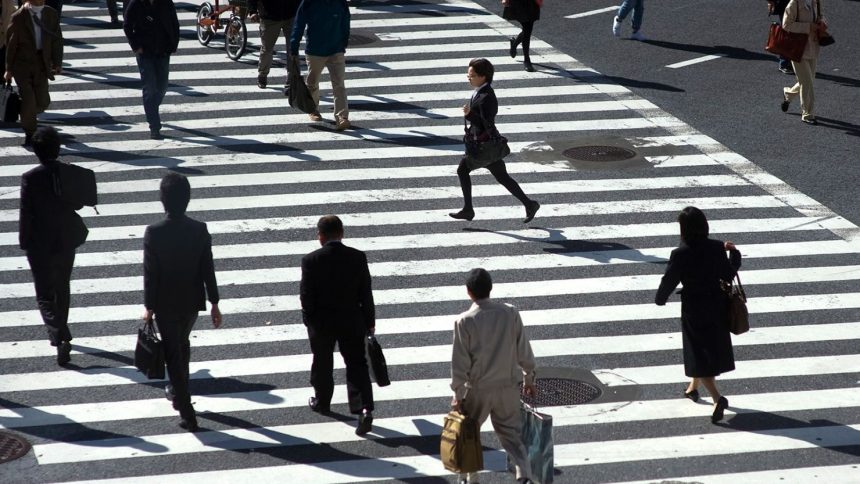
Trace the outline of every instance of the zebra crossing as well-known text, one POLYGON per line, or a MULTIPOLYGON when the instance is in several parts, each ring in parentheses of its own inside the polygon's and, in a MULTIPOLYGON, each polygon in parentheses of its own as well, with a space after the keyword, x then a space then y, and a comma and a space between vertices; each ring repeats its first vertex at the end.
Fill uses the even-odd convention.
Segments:
MULTIPOLYGON (((283 68, 273 66, 267 90, 256 88, 257 25, 248 24, 251 48, 239 62, 229 61, 214 39, 208 48, 196 42, 194 3, 177 2, 183 39, 171 65, 171 86, 161 110, 167 140, 149 141, 134 62, 120 30, 103 28, 110 21, 102 2, 76 2, 64 6, 65 74, 51 85, 52 106, 39 121, 57 127, 65 141, 61 158, 95 170, 99 181, 100 211, 81 210, 91 232, 76 257, 71 290, 72 365, 56 367, 36 309, 28 265, 17 245, 18 182, 36 159, 20 145, 19 128, 0 128, 0 428, 28 438, 34 450, 22 459, 0 465, 0 482, 232 483, 295 480, 317 483, 385 481, 451 482, 438 459, 438 434, 450 399, 449 366, 452 317, 468 307, 462 276, 470 267, 486 267, 495 277, 493 296, 519 306, 540 367, 580 368, 589 371, 607 396, 624 388, 633 397, 542 408, 554 418, 556 482, 858 482, 860 474, 860 352, 860 240, 858 227, 676 118, 539 39, 531 42, 536 73, 525 73, 519 60, 505 56, 506 38, 520 30, 469 0, 353 1, 352 29, 378 40, 347 50, 347 82, 353 131, 334 132, 325 75, 321 111, 329 121, 315 124, 289 107, 280 89, 283 68), (142 239, 145 226, 163 217, 156 187, 167 169, 189 175, 193 191, 189 214, 208 223, 221 293, 225 327, 211 330, 204 314, 192 335, 191 389, 202 431, 192 435, 177 428, 177 414, 163 397, 163 381, 148 381, 133 368, 132 354, 142 306, 142 239), (299 258, 317 247, 313 225, 325 213, 339 213, 347 228, 346 243, 368 252, 377 309, 377 332, 395 382, 374 392, 378 405, 372 434, 355 437, 338 357, 333 420, 308 411, 310 352, 298 309, 299 258), (677 296, 662 308, 652 302, 669 253, 678 243, 677 212, 689 204, 705 210, 714 237, 735 241, 745 258, 742 269, 753 329, 734 340, 737 369, 718 379, 731 404, 725 425, 711 426, 709 398, 697 405, 679 396, 684 385, 677 296), (509 171, 543 207, 533 223, 521 225, 522 207, 484 171, 473 174, 477 218, 470 224, 448 218, 462 200, 454 169, 462 152, 460 106, 469 94, 464 72, 469 58, 491 58, 500 105, 497 126, 510 139, 509 171), (566 140, 601 136, 623 138, 649 165, 630 169, 574 170, 555 147, 566 140)), ((483 429, 486 469, 481 482, 508 482, 504 459, 489 423, 483 429)))

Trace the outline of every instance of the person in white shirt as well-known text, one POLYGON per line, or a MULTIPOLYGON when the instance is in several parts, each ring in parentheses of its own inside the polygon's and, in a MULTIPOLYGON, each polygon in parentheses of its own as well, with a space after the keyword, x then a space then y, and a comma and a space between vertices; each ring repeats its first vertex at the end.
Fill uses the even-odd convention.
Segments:
MULTIPOLYGON (((518 310, 512 306, 491 300, 492 280, 490 275, 485 269, 477 268, 469 272, 466 283, 467 293, 473 304, 468 310, 457 317, 454 329, 451 371, 452 377, 451 387, 454 392, 452 407, 477 420, 480 426, 489 416, 496 433, 502 445, 515 465, 517 482, 531 483, 531 468, 526 450, 521 438, 520 390, 518 384, 523 383, 522 392, 530 397, 536 394, 534 356, 518 310)), ((459 482, 476 482, 476 474, 462 474, 459 482)))

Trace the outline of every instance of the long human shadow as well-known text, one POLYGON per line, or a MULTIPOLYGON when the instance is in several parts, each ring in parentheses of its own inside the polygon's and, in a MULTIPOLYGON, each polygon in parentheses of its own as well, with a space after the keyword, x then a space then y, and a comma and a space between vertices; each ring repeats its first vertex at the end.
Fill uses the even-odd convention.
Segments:
POLYGON ((351 103, 351 107, 357 110, 372 112, 378 111, 381 112, 397 112, 415 114, 428 119, 443 120, 450 119, 446 116, 428 113, 428 108, 416 104, 394 100, 383 95, 370 94, 366 96, 372 98, 379 100, 381 102, 355 102, 351 103))
POLYGON ((482 228, 466 227, 463 231, 492 233, 505 236, 519 241, 549 244, 555 246, 542 249, 546 253, 590 259, 602 264, 606 264, 618 259, 634 262, 664 264, 668 261, 663 258, 643 254, 639 251, 623 244, 611 242, 582 240, 571 240, 565 237, 562 230, 542 227, 531 227, 531 229, 547 231, 547 237, 531 237, 509 232, 482 228))
POLYGON ((221 150, 238 152, 243 153, 264 154, 289 150, 291 155, 304 161, 320 161, 317 156, 309 155, 302 150, 275 143, 266 143, 249 139, 238 139, 227 136, 216 135, 205 131, 179 126, 169 122, 164 122, 162 127, 171 129, 199 138, 192 140, 168 133, 164 137, 181 140, 186 142, 199 144, 201 148, 209 146, 221 150))
MULTIPOLYGON (((450 137, 437 135, 415 130, 411 131, 419 136, 400 135, 392 136, 377 130, 362 127, 360 124, 352 123, 352 129, 338 132, 338 134, 351 137, 355 139, 372 143, 395 146, 406 147, 434 148, 434 146, 449 146, 460 141, 450 137), (366 138, 365 135, 372 135, 377 138, 366 138)), ((315 124, 310 126, 310 128, 318 131, 331 132, 335 132, 335 128, 333 124, 315 124)))
POLYGON ((728 429, 740 431, 794 439, 809 443, 815 446, 855 457, 860 457, 860 431, 844 424, 825 419, 813 419, 809 421, 800 420, 773 413, 735 407, 729 407, 735 411, 741 411, 731 418, 715 425, 728 429), (818 432, 806 432, 802 430, 823 427, 828 428, 827 435, 816 435, 818 432), (828 440, 836 440, 835 445, 827 445, 828 440), (844 442, 841 446, 838 442, 844 442))
POLYGON ((14 428, 16 432, 52 441, 104 447, 110 445, 110 442, 98 444, 101 440, 120 439, 116 441, 117 445, 130 446, 145 452, 158 453, 166 452, 168 448, 162 445, 149 442, 140 437, 94 429, 59 414, 49 413, 35 407, 20 404, 0 397, 0 406, 18 414, 20 417, 5 417, 0 414, 0 425, 4 428, 14 428), (28 426, 27 420, 34 422, 28 426))
POLYGON ((353 0, 352 4, 364 10, 394 14, 403 13, 407 13, 411 15, 418 15, 440 17, 452 14, 461 14, 466 13, 474 15, 490 15, 487 11, 483 10, 466 7, 462 7, 451 9, 439 9, 437 4, 418 1, 402 1, 395 4, 388 2, 369 2, 358 0, 353 0), (422 6, 420 10, 409 10, 404 7, 417 6, 422 6), (392 10, 391 7, 400 8, 404 11, 392 10))
POLYGON ((697 53, 707 55, 714 55, 721 54, 728 58, 742 60, 759 60, 771 62, 774 60, 773 54, 756 52, 734 46, 720 45, 711 46, 683 43, 678 43, 669 41, 649 39, 641 42, 648 44, 668 49, 697 53))
POLYGON ((847 87, 860 87, 860 79, 858 79, 818 72, 816 74, 816 78, 825 80, 837 83, 847 87))
POLYGON ((860 137, 860 125, 847 122, 826 117, 816 116, 816 120, 818 121, 818 125, 821 126, 833 129, 842 130, 848 135, 860 137))
POLYGON ((81 126, 96 127, 107 132, 116 132, 129 130, 132 126, 122 123, 102 110, 90 110, 86 111, 81 111, 74 114, 62 114, 54 112, 47 112, 39 121, 45 124, 55 124, 71 126, 81 126))

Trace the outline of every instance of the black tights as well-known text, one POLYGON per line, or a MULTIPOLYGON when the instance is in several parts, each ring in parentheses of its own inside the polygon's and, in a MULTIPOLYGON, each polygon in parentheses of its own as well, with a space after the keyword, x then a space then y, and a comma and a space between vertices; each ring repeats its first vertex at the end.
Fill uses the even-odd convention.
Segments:
MULTIPOLYGON (((507 173, 505 164, 502 159, 491 164, 486 167, 499 183, 503 186, 522 203, 527 206, 531 201, 525 194, 515 180, 507 173)), ((463 158, 458 167, 457 172, 464 199, 464 210, 469 211, 473 211, 471 188, 470 169, 466 162, 467 158, 463 158)))
POLYGON ((530 55, 529 51, 530 45, 530 41, 532 34, 534 23, 534 21, 529 21, 525 22, 521 22, 522 28, 521 32, 515 39, 515 44, 518 45, 522 44, 523 54, 525 60, 530 60, 530 55))

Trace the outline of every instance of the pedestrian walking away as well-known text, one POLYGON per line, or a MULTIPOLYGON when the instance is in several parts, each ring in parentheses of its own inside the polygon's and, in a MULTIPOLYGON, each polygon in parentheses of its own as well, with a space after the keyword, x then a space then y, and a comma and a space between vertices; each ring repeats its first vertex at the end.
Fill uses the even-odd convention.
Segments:
POLYGON ((70 281, 75 255, 75 249, 84 243, 88 234, 85 224, 77 212, 83 205, 73 205, 61 199, 55 189, 54 175, 59 163, 60 137, 53 127, 39 127, 33 135, 33 149, 41 165, 23 174, 21 183, 19 227, 19 246, 25 251, 34 282, 37 303, 51 345, 57 347, 57 364, 64 365, 70 361, 72 335, 68 323, 70 300, 70 281))
MULTIPOLYGON (((530 483, 532 478, 529 457, 521 436, 522 428, 520 390, 521 383, 523 393, 532 397, 536 396, 535 377, 535 359, 518 310, 512 306, 491 300, 492 279, 488 271, 477 267, 469 272, 466 281, 466 292, 472 303, 471 307, 456 318, 454 327, 451 366, 451 388, 454 392, 452 407, 477 420, 478 428, 490 417, 498 439, 514 464, 517 482, 530 483)), ((460 474, 460 482, 477 482, 477 473, 460 474)))
POLYGON ((5 80, 8 84, 14 78, 21 100, 20 113, 21 125, 25 135, 23 146, 30 146, 33 134, 37 127, 37 115, 48 108, 50 101, 48 81, 53 80, 55 75, 62 73, 63 41, 58 12, 45 5, 45 0, 29 0, 22 7, 12 14, 6 34, 5 80))
POLYGON ((136 59, 142 82, 142 96, 144 109, 150 132, 150 138, 158 140, 163 139, 161 132, 162 126, 159 109, 167 90, 169 79, 170 56, 177 51, 179 40, 179 24, 176 10, 172 0, 131 0, 126 8, 123 29, 136 59))
MULTIPOLYGON (((475 89, 468 104, 463 106, 464 117, 470 124, 468 129, 472 138, 480 140, 486 140, 499 135, 494 123, 498 110, 498 102, 492 86, 494 68, 488 59, 479 58, 470 61, 467 73, 467 78, 471 86, 475 89)), ((502 185, 524 205, 526 216, 523 222, 527 223, 532 220, 540 207, 539 203, 527 197, 515 180, 508 173, 503 159, 499 159, 486 166, 495 179, 502 185)), ((458 212, 448 214, 453 218, 471 221, 475 215, 472 202, 472 196, 470 172, 476 169, 476 163, 467 155, 460 160, 457 172, 464 199, 464 207, 458 212)))
MULTIPOLYGON (((261 43, 258 68, 257 86, 262 89, 266 88, 274 51, 274 47, 282 32, 285 39, 286 51, 289 52, 289 43, 293 21, 299 5, 299 0, 249 0, 249 13, 252 20, 260 22, 260 33, 261 43)), ((288 85, 285 80, 285 95, 288 95, 288 85)))
MULTIPOLYGON (((119 18, 118 0, 106 0, 107 8, 111 19, 111 23, 113 26, 117 26, 121 25, 119 18)), ((123 10, 126 5, 126 1, 123 1, 123 10)))
POLYGON ((515 59, 517 52, 517 46, 522 45, 524 64, 525 71, 531 72, 535 71, 530 59, 530 42, 534 24, 540 17, 540 11, 542 0, 501 0, 504 8, 502 17, 508 20, 514 20, 520 23, 522 27, 521 31, 517 36, 510 39, 510 56, 515 59))
POLYGON ((305 54, 308 71, 306 83, 317 106, 317 111, 309 114, 310 120, 316 122, 322 120, 319 110, 319 81, 323 68, 327 68, 332 86, 336 127, 338 131, 350 128, 347 94, 345 87, 345 54, 350 32, 350 14, 346 0, 303 0, 297 10, 290 41, 290 55, 298 56, 300 41, 306 36, 305 54))
POLYGON ((300 298, 303 322, 307 329, 313 359, 310 372, 310 382, 315 392, 308 402, 312 411, 328 415, 334 389, 333 370, 333 353, 336 343, 346 366, 346 385, 350 412, 359 416, 356 435, 364 435, 372 430, 374 404, 370 376, 365 354, 365 336, 375 334, 375 309, 367 258, 363 251, 343 245, 344 228, 341 220, 335 214, 320 217, 317 226, 317 238, 322 247, 304 256, 301 263, 300 298))
POLYGON ((727 399, 717 390, 716 377, 735 368, 731 337, 728 324, 728 299, 721 285, 721 281, 730 282, 735 276, 741 264, 741 255, 733 243, 710 239, 708 222, 703 212, 696 207, 685 207, 678 216, 681 235, 681 245, 672 251, 668 264, 655 298, 655 304, 664 306, 672 292, 681 282, 681 322, 683 354, 685 374, 692 379, 682 394, 696 403, 699 398, 698 388, 700 384, 707 389, 713 400, 713 410, 711 421, 715 423, 723 419, 724 413, 729 404, 727 399), (730 252, 727 259, 725 251, 730 252))
POLYGON ((0 0, 0 57, 5 63, 6 53, 6 40, 7 32, 11 22, 12 15, 18 8, 18 4, 16 0, 0 0))
POLYGON ((827 34, 827 24, 821 13, 820 0, 789 0, 783 18, 783 28, 790 32, 808 34, 807 42, 802 57, 799 61, 792 61, 792 65, 797 81, 794 85, 783 89, 783 99, 780 107, 783 112, 787 111, 792 101, 799 96, 801 101, 801 121, 805 123, 815 125, 817 121, 814 112, 814 80, 816 73, 816 65, 820 50, 819 37, 827 34))
POLYGON ((163 341, 169 384, 165 390, 166 395, 181 416, 180 427, 192 432, 198 430, 196 414, 191 401, 189 385, 190 343, 189 336, 200 311, 205 311, 207 296, 211 306, 212 326, 217 329, 222 325, 222 316, 218 306, 219 296, 212 253, 211 240, 206 224, 192 219, 185 214, 191 195, 189 180, 181 174, 169 173, 160 182, 160 198, 166 214, 166 219, 147 227, 144 234, 144 321, 151 325, 153 317, 163 341))
MULTIPOLYGON (((780 24, 782 24, 784 12, 789 0, 767 0, 768 8, 768 14, 778 16, 780 24)), ((795 74, 791 65, 791 61, 777 54, 778 62, 778 69, 785 74, 795 74)))
POLYGON ((623 24, 623 22, 631 11, 633 12, 632 21, 632 31, 631 38, 640 41, 646 40, 645 36, 642 34, 641 29, 644 13, 644 0, 624 0, 620 6, 616 15, 613 20, 612 32, 615 37, 620 37, 623 24))

